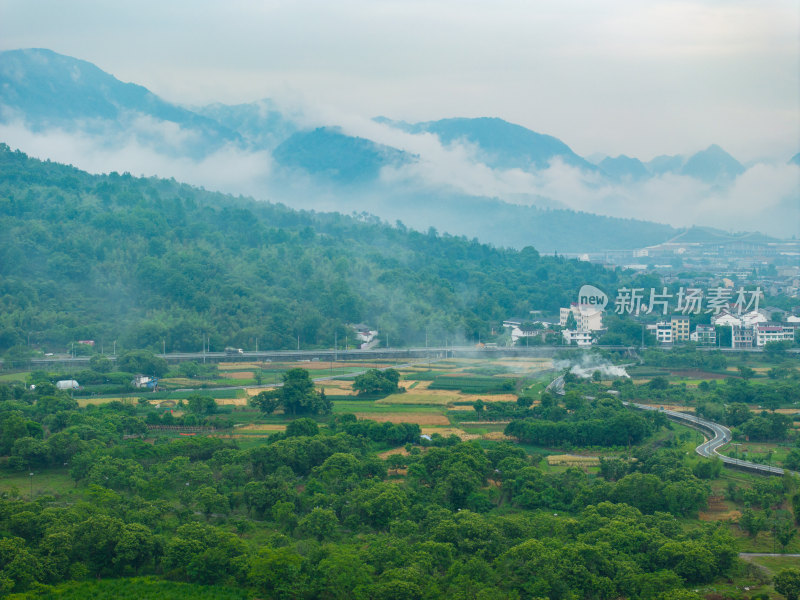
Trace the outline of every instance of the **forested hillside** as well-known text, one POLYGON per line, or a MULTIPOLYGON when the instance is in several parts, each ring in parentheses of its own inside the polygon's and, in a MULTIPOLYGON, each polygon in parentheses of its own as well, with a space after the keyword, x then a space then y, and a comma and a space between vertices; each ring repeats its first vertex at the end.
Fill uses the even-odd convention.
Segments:
POLYGON ((293 211, 283 206, 213 193, 168 180, 135 178, 128 174, 91 175, 68 166, 35 160, 1 145, 0 158, 0 351, 26 346, 59 351, 75 340, 92 339, 122 348, 166 347, 166 351, 201 350, 205 334, 213 351, 229 345, 280 349, 301 346, 332 346, 337 333, 341 341, 347 334, 346 323, 364 322, 388 335, 393 346, 424 341, 426 333, 433 343, 486 339, 504 318, 537 309, 552 311, 572 300, 581 284, 590 282, 612 290, 621 275, 586 263, 540 256, 535 249, 505 250, 457 237, 409 230, 401 224, 390 226, 369 215, 348 216, 293 211))

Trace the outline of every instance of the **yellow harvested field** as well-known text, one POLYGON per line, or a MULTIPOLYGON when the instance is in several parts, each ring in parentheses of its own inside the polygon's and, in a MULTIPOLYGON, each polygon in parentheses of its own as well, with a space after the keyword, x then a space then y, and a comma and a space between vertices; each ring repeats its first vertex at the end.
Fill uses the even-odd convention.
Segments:
POLYGON ((249 424, 234 428, 238 431, 267 431, 271 432, 280 431, 285 431, 287 425, 283 424, 259 424, 255 423, 253 424, 249 424))
POLYGON ((444 437, 448 437, 452 435, 457 435, 460 439, 465 440, 479 439, 481 436, 477 434, 469 434, 459 428, 449 427, 422 427, 420 432, 424 435, 429 435, 438 434, 444 437))
POLYGON ((268 363, 262 363, 258 361, 243 361, 241 362, 222 362, 218 363, 218 367, 219 371, 225 371, 262 368, 265 366, 270 364, 268 363))
POLYGON ((403 447, 397 447, 399 448, 394 448, 377 454, 378 457, 384 460, 390 456, 395 455, 407 456, 410 453, 403 447))
POLYGON ((329 394, 343 396, 355 396, 359 393, 352 389, 352 381, 332 381, 318 382, 315 387, 319 390, 324 390, 326 394, 329 394))
POLYGON ((474 402, 480 399, 485 403, 498 402, 515 402, 518 396, 511 394, 465 394, 455 390, 436 390, 426 389, 420 390, 416 387, 401 394, 394 394, 376 401, 376 404, 389 404, 406 405, 410 404, 431 405, 446 405, 456 402, 474 402))
POLYGON ((272 386, 262 386, 260 387, 249 387, 244 390, 248 396, 252 397, 264 391, 269 391, 275 388, 272 386))
POLYGON ((467 433, 460 428, 454 427, 424 427, 424 426, 420 428, 423 435, 431 435, 437 433, 445 437, 452 434, 461 435, 467 433))
POLYGON ((444 415, 431 413, 355 413, 358 419, 367 419, 379 422, 402 423, 409 423, 423 425, 450 425, 449 421, 444 415))
POLYGON ((597 457, 566 455, 551 455, 546 457, 547 463, 552 466, 558 465, 577 466, 594 466, 599 465, 599 458, 597 457))
POLYGON ((508 440, 514 439, 508 436, 507 436, 501 432, 488 432, 482 435, 482 439, 489 440, 499 441, 508 440))
POLYGON ((408 390, 412 382, 416 382, 416 384, 411 391, 425 390, 431 385, 432 381, 415 380, 413 376, 404 378, 402 385, 408 390))
POLYGON ((327 387, 335 387, 344 389, 348 389, 352 388, 354 382, 350 380, 335 380, 325 380, 324 382, 320 382, 319 385, 323 385, 327 387))
POLYGON ((189 378, 164 378, 159 381, 164 384, 172 384, 170 385, 189 387, 196 385, 197 381, 189 378))
POLYGON ((474 401, 481 399, 484 403, 501 402, 517 402, 517 396, 513 394, 492 394, 488 395, 474 394, 461 394, 461 400, 468 401, 474 401))
POLYGON ((226 372, 220 372, 220 376, 223 378, 240 379, 251 379, 255 377, 254 372, 250 371, 228 371, 226 372))
POLYGON ((781 414, 791 415, 800 414, 800 409, 796 408, 791 408, 770 410, 759 407, 751 406, 749 411, 759 413, 765 410, 767 410, 767 412, 771 412, 781 414))
POLYGON ((232 406, 247 406, 248 402, 248 398, 241 397, 243 398, 228 398, 216 399, 215 401, 218 405, 225 406, 229 405, 232 406))
POLYGON ((725 502, 723 496, 712 496, 708 498, 706 510, 699 513, 698 518, 702 521, 728 521, 737 522, 742 514, 737 510, 732 510, 725 502))
POLYGON ((699 520, 704 521, 708 521, 737 522, 741 516, 740 510, 730 510, 723 512, 713 512, 709 511, 707 512, 701 511, 698 515, 699 520))

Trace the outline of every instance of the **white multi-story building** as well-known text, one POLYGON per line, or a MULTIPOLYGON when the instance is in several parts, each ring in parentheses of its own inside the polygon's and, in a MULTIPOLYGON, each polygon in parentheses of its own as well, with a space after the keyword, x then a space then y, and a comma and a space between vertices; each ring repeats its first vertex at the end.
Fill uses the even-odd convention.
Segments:
POLYGON ((755 346, 762 347, 771 342, 790 341, 794 341, 794 328, 791 326, 787 326, 780 323, 767 323, 756 325, 754 329, 755 335, 755 346))
POLYGON ((584 304, 572 303, 570 308, 560 308, 560 325, 565 328, 570 314, 574 316, 576 323, 576 329, 583 332, 592 331, 597 331, 603 329, 602 309, 588 304, 584 304))
MULTIPOLYGON (((540 322, 537 324, 541 325, 537 328, 533 328, 518 320, 507 320, 503 322, 503 327, 510 329, 510 333, 512 345, 516 344, 519 339, 529 337, 541 336, 547 329, 550 323, 540 322)), ((533 323, 530 325, 534 325, 538 323, 533 323)))
POLYGON ((696 342, 701 345, 708 346, 715 346, 717 340, 715 327, 710 325, 697 325, 694 332, 692 332, 690 337, 691 341, 696 342))
POLYGON ((754 310, 747 313, 741 315, 741 324, 748 327, 753 327, 759 324, 768 322, 767 316, 761 311, 754 310))
POLYGON ((663 344, 669 344, 673 343, 673 329, 671 323, 668 321, 657 322, 655 333, 657 342, 663 344))
POLYGON ((593 338, 591 331, 569 330, 563 330, 562 334, 566 342, 571 345, 574 344, 583 347, 591 346, 593 338))
POLYGON ((717 315, 711 317, 711 325, 728 326, 735 326, 743 324, 739 317, 733 315, 726 311, 722 311, 717 315))
POLYGON ((753 328, 740 325, 734 325, 731 327, 732 331, 732 340, 731 347, 735 349, 752 348, 753 346, 753 328))

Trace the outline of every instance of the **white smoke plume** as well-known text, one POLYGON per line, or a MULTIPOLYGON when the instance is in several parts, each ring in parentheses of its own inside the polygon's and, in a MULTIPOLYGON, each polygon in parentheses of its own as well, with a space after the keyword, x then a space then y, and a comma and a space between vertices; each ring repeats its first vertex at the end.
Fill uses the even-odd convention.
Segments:
POLYGON ((560 371, 568 368, 570 373, 578 377, 585 378, 591 378, 595 371, 599 371, 604 378, 618 378, 620 377, 629 378, 624 366, 614 365, 606 359, 593 355, 587 355, 582 357, 579 361, 566 360, 554 361, 554 368, 560 371))

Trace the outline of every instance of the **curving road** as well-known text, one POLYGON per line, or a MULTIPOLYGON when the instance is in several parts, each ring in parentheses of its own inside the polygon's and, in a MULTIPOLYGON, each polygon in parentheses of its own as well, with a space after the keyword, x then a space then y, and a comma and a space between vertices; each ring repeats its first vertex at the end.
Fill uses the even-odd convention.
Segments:
MULTIPOLYGON (((697 446, 696 451, 699 455, 710 458, 714 457, 718 458, 727 466, 767 475, 783 476, 784 469, 774 466, 761 464, 729 457, 718 453, 718 449, 732 440, 731 431, 726 427, 693 414, 683 413, 676 411, 662 409, 658 407, 636 403, 623 402, 625 405, 640 409, 660 412, 672 420, 677 421, 706 433, 711 433, 714 437, 697 446)), ((793 471, 788 471, 794 475, 799 475, 793 471)))

